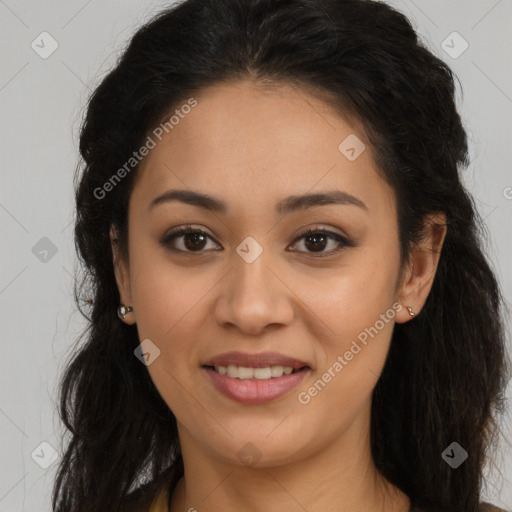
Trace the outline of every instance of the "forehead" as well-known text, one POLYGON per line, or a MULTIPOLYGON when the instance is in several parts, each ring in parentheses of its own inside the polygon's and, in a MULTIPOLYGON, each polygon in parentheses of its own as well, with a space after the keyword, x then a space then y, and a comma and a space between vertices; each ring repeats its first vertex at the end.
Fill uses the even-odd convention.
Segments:
POLYGON ((213 195, 250 199, 252 205, 261 204, 273 195, 277 199, 294 193, 299 195, 309 191, 340 189, 355 195, 364 195, 367 202, 375 201, 378 195, 389 196, 390 191, 377 172, 370 146, 359 122, 346 120, 327 103, 294 85, 283 84, 264 87, 249 81, 211 86, 194 95, 195 104, 192 108, 176 105, 163 121, 173 119, 159 137, 152 135, 155 145, 141 163, 135 193, 148 202, 167 188, 188 188, 209 192, 213 195))

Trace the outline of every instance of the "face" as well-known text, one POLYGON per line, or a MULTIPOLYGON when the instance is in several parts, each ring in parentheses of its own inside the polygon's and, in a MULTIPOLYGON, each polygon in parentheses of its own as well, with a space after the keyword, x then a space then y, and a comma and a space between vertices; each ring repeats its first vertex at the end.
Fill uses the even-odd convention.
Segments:
POLYGON ((418 313, 429 290, 433 265, 426 262, 399 283, 399 241, 394 192, 378 175, 368 141, 356 123, 349 124, 317 98, 286 84, 269 91, 248 82, 211 87, 196 95, 197 105, 181 110, 178 123, 160 138, 141 164, 129 205, 129 261, 117 260, 116 274, 122 302, 135 308, 126 322, 136 323, 140 340, 150 340, 151 361, 147 368, 156 387, 177 418, 181 441, 192 442, 220 460, 241 464, 245 454, 258 458, 261 466, 296 461, 344 438, 353 424, 367 430, 372 391, 385 363, 394 323, 410 319, 405 306, 411 304, 418 313), (293 366, 292 357, 299 371, 265 380, 267 370, 259 370, 251 381, 223 375, 203 366, 218 356, 226 366, 261 367, 293 366), (164 194, 175 190, 207 195, 214 199, 207 208, 164 194), (251 360, 225 358, 223 354, 234 351, 259 357, 251 360), (329 201, 297 200, 303 195, 328 194, 329 201), (179 228, 196 231, 188 234, 175 231, 179 228), (261 354, 270 352, 275 354, 266 360, 261 354))

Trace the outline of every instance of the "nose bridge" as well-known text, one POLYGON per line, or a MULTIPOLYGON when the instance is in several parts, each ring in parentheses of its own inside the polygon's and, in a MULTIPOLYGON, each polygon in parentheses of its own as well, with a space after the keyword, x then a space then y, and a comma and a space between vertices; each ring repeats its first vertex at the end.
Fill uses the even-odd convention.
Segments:
POLYGON ((272 270, 272 258, 270 249, 265 248, 252 237, 248 237, 236 248, 236 252, 233 256, 233 266, 222 292, 223 296, 221 302, 224 305, 217 310, 218 321, 234 324, 240 329, 248 332, 257 333, 268 324, 288 323, 292 316, 292 309, 286 298, 285 288, 275 276, 276 270, 272 270))
POLYGON ((236 255, 233 255, 234 270, 233 274, 233 284, 235 288, 235 293, 239 295, 239 299, 249 296, 259 300, 263 299, 261 292, 266 295, 265 300, 268 300, 273 293, 273 285, 276 283, 270 283, 272 275, 268 267, 272 265, 269 259, 270 249, 257 242, 255 238, 251 237, 247 237, 236 249, 236 255))

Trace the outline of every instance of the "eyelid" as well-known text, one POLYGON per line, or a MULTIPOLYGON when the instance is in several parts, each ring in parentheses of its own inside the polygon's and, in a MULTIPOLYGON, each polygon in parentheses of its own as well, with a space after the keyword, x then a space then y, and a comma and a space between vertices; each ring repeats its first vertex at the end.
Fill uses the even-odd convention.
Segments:
POLYGON ((330 228, 324 225, 318 224, 308 228, 303 231, 300 231, 294 241, 303 237, 306 235, 313 233, 323 233, 327 235, 333 235, 340 238, 346 243, 355 245, 345 234, 334 231, 330 228))

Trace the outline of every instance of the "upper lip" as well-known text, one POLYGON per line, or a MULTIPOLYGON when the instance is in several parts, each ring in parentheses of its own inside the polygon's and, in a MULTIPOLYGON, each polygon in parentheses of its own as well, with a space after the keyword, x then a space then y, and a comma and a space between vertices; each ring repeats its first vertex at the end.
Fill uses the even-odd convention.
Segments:
POLYGON ((292 357, 275 352, 265 352, 253 354, 236 351, 233 351, 217 355, 205 362, 203 366, 230 366, 228 365, 257 368, 272 366, 276 366, 291 367, 295 369, 299 369, 303 367, 309 367, 308 364, 292 357))

